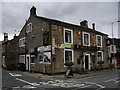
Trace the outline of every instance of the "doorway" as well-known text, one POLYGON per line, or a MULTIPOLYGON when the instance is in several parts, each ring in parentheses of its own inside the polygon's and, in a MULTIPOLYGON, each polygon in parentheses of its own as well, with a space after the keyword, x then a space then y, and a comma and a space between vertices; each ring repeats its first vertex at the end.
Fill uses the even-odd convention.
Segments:
POLYGON ((84 57, 84 69, 86 70, 90 70, 90 54, 85 54, 84 57))

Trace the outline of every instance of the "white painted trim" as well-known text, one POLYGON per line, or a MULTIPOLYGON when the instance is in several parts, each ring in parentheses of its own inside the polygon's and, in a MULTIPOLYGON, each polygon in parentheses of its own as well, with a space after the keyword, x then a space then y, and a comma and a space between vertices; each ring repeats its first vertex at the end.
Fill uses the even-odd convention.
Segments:
POLYGON ((26 37, 22 37, 24 38, 20 38, 19 41, 19 47, 24 47, 26 42, 26 37), (20 42, 20 41, 25 39, 25 42, 22 46, 20 42))
POLYGON ((84 70, 85 68, 85 56, 88 56, 89 60, 88 59, 89 63, 88 65, 89 65, 89 69, 88 70, 92 69, 91 68, 91 64, 90 63, 91 63, 90 54, 86 53, 84 53, 84 58, 83 56, 84 60, 84 70))
POLYGON ((29 23, 28 25, 27 23, 26 29, 26 33, 28 33, 32 32, 32 27, 32 23, 29 23), (31 28, 30 26, 31 30, 31 31, 28 31, 28 26, 31 24, 31 28))
POLYGON ((73 30, 65 28, 64 29, 64 44, 73 44, 73 30), (70 31, 71 31, 71 43, 69 43, 65 42, 65 30, 70 31))
POLYGON ((25 65, 25 55, 19 55, 19 63, 24 63, 25 65), (23 56, 24 57, 24 61, 22 62, 20 62, 20 57, 23 56))
MULTIPOLYGON (((31 55, 30 57, 30 61, 31 63, 31 58, 35 58, 35 55, 31 55)), ((36 63, 32 63, 30 64, 34 64, 36 63)))
POLYGON ((102 54, 102 61, 104 61, 103 58, 103 51, 97 51, 97 59, 99 62, 98 57, 98 52, 101 52, 102 54))
MULTIPOLYGON (((65 62, 65 51, 72 51, 72 61, 74 64, 74 51, 71 49, 64 49, 64 64, 65 62)), ((64 66, 65 68, 65 65, 64 66)))
POLYGON ((102 36, 100 35, 96 35, 96 43, 97 47, 102 47, 102 36), (101 37, 101 46, 98 46, 97 43, 97 38, 98 36, 101 37))
POLYGON ((83 41, 82 39, 83 43, 83 46, 90 46, 90 33, 84 32, 82 32, 82 37, 83 41), (84 44, 84 34, 88 34, 89 44, 87 45, 84 44))
MULTIPOLYGON (((31 60, 30 55, 31 54, 28 54, 27 53, 26 58, 27 61, 27 59, 27 57, 29 57, 29 64, 29 69, 27 69, 27 68, 26 66, 26 70, 31 70, 30 69, 31 60)), ((26 64, 27 65, 28 65, 27 62, 28 62, 28 61, 25 62, 27 63, 26 64)))

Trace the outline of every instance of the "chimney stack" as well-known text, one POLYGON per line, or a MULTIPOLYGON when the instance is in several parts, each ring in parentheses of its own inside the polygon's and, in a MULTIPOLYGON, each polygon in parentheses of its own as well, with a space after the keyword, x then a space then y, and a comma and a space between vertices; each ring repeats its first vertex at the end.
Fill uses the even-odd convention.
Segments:
POLYGON ((81 20, 80 25, 83 27, 88 28, 88 21, 86 20, 82 21, 81 20))
POLYGON ((36 16, 36 8, 33 6, 30 10, 30 16, 36 16))
POLYGON ((95 23, 92 24, 92 29, 95 30, 95 23))
POLYGON ((8 41, 8 33, 4 33, 4 42, 8 41))

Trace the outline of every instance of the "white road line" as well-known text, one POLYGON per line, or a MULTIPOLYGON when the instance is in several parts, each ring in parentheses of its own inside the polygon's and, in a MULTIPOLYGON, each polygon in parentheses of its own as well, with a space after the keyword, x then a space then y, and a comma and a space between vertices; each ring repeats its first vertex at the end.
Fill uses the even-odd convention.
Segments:
POLYGON ((105 88, 105 86, 92 82, 83 82, 87 84, 91 84, 101 87, 97 89, 95 90, 101 90, 99 89, 105 88))
POLYGON ((33 86, 37 86, 41 84, 33 83, 31 83, 27 81, 17 78, 15 79, 18 80, 22 82, 26 83, 33 86))
POLYGON ((9 73, 10 75, 14 77, 17 76, 23 76, 21 74, 11 73, 9 73))
POLYGON ((120 81, 116 81, 115 83, 119 83, 120 81))
POLYGON ((84 88, 92 86, 93 85, 89 85, 85 86, 80 88, 84 88))
POLYGON ((103 82, 105 82, 116 81, 116 79, 119 79, 120 77, 116 77, 118 78, 110 79, 103 82))

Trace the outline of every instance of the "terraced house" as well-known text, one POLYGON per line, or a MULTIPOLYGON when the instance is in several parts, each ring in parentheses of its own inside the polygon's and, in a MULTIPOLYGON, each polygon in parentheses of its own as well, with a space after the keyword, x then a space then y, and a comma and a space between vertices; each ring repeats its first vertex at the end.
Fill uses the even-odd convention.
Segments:
POLYGON ((60 21, 43 17, 39 16, 36 15, 36 8, 33 6, 30 10, 30 16, 23 27, 20 33, 19 38, 19 62, 21 63, 25 63, 26 65, 26 70, 40 72, 51 74, 56 73, 60 73, 65 72, 66 65, 65 67, 64 63, 70 61, 74 62, 73 69, 74 70, 78 69, 81 70, 90 70, 96 67, 96 68, 99 67, 98 62, 99 61, 104 61, 103 68, 108 68, 109 61, 108 58, 106 40, 108 39, 108 35, 105 34, 97 31, 96 29, 95 31, 95 26, 94 22, 92 25, 93 27, 92 29, 88 27, 88 22, 85 20, 81 22, 80 21, 80 25, 76 25, 60 21))

